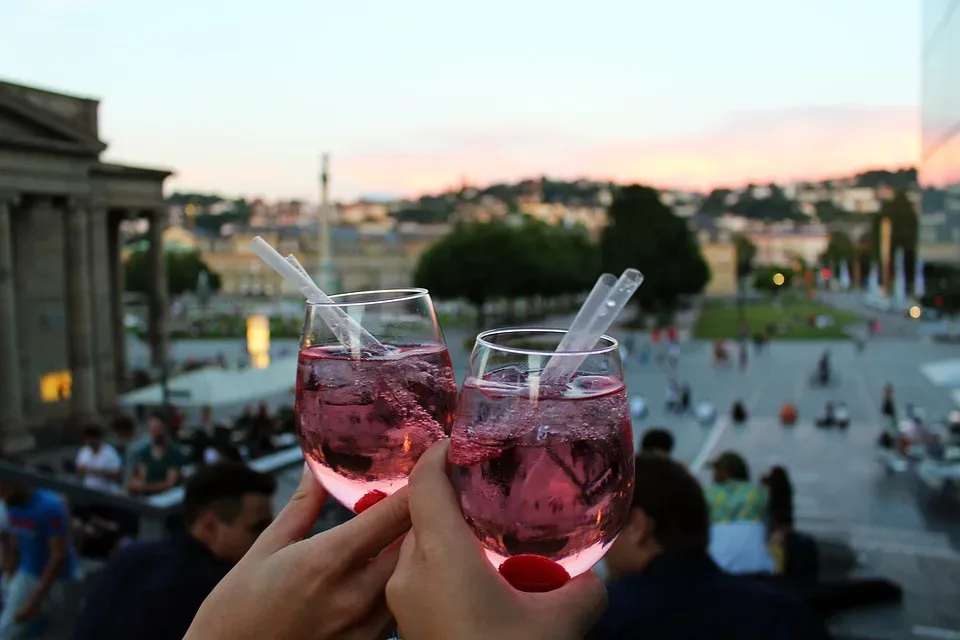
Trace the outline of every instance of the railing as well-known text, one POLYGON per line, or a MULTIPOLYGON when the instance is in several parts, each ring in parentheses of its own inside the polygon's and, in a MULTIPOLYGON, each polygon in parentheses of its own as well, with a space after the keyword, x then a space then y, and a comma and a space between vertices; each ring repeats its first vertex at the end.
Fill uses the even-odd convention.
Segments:
MULTIPOLYGON (((65 496, 71 505, 82 506, 96 505, 107 506, 136 514, 140 519, 140 537, 146 539, 154 539, 162 536, 167 520, 179 512, 183 499, 183 488, 179 487, 145 498, 105 492, 83 486, 77 477, 60 474, 48 473, 0 460, 0 481, 11 482, 55 491, 65 496)), ((303 456, 299 447, 293 446, 251 461, 250 467, 264 473, 274 473, 303 461, 303 456)))

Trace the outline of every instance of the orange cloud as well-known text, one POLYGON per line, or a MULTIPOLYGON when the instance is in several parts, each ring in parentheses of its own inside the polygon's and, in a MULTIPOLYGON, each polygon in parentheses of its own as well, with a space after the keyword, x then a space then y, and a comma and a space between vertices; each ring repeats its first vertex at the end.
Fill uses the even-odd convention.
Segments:
POLYGON ((483 132, 458 135, 427 133, 422 138, 430 141, 424 151, 337 155, 335 183, 349 188, 336 190, 339 197, 368 192, 412 195, 440 190, 467 179, 476 185, 542 175, 569 178, 579 177, 641 182, 664 187, 703 188, 744 183, 819 178, 841 175, 869 167, 890 167, 917 163, 920 149, 919 113, 913 108, 820 108, 739 114, 706 131, 680 137, 590 142, 559 132, 483 132))

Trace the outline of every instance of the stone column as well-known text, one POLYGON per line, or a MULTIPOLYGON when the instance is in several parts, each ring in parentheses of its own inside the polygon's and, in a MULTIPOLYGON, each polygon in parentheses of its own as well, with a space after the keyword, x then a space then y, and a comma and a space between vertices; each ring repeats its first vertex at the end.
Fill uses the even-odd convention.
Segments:
POLYGON ((19 336, 17 326, 16 301, 14 275, 12 209, 10 201, 0 197, 0 428, 5 450, 27 448, 33 443, 26 443, 26 448, 16 441, 28 436, 24 429, 24 419, 21 389, 21 380, 19 356, 19 336))
POLYGON ((118 327, 114 322, 113 301, 112 290, 113 286, 111 262, 113 257, 109 250, 108 221, 107 211, 103 207, 95 206, 91 209, 89 220, 89 238, 91 273, 91 297, 93 324, 93 342, 94 370, 96 375, 97 405, 101 413, 115 409, 117 398, 117 383, 113 353, 115 331, 122 331, 122 326, 118 327))
POLYGON ((167 211, 161 209, 149 212, 150 221, 148 259, 150 286, 149 305, 149 332, 152 366, 162 372, 167 365, 169 356, 168 320, 169 302, 167 287, 166 263, 163 245, 163 235, 166 228, 167 211))
POLYGON ((110 262, 111 302, 111 313, 113 328, 113 345, 114 375, 121 393, 127 389, 126 333, 124 300, 125 286, 125 268, 122 258, 123 246, 120 230, 120 225, 124 216, 112 211, 107 217, 108 251, 108 258, 110 262))
POLYGON ((90 215, 87 203, 71 200, 67 206, 65 228, 66 232, 67 306, 68 320, 67 325, 69 360, 72 375, 71 412, 74 420, 81 421, 92 418, 96 413, 96 385, 93 355, 93 328, 91 306, 91 285, 92 275, 89 239, 90 215))

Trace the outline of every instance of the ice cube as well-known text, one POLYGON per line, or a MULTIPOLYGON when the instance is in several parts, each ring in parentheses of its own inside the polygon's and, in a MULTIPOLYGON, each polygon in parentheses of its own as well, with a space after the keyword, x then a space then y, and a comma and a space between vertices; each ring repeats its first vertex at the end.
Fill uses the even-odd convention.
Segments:
POLYGON ((618 384, 617 380, 604 376, 579 376, 570 382, 566 395, 574 397, 590 396, 601 395, 616 388, 618 384))
POLYGON ((376 390, 373 385, 365 381, 357 380, 350 384, 337 387, 328 387, 323 390, 322 397, 322 403, 331 405, 342 406, 359 406, 368 405, 374 402, 376 395, 376 390))
POLYGON ((384 358, 389 358, 395 356, 400 353, 400 349, 394 346, 384 344, 386 345, 368 347, 362 350, 360 355, 361 359, 384 358))
POLYGON ((508 366, 489 373, 483 377, 485 381, 508 385, 525 385, 527 381, 527 373, 514 366, 508 366))
POLYGON ((334 359, 320 359, 313 362, 313 374, 324 388, 336 388, 348 385, 352 383, 355 377, 354 365, 350 360, 334 359))

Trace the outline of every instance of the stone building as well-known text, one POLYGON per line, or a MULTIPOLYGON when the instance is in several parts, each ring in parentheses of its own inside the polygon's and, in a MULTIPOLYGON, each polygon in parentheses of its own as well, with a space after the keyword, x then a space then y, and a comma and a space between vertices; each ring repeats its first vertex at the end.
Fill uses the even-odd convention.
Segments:
POLYGON ((63 433, 58 429, 42 429, 47 425, 77 426, 113 411, 124 380, 126 365, 123 302, 123 271, 120 260, 119 223, 128 217, 148 218, 154 285, 150 301, 150 343, 154 366, 163 367, 167 359, 166 316, 168 307, 161 238, 167 216, 162 194, 163 183, 171 172, 110 164, 99 159, 106 146, 99 138, 98 101, 49 92, 0 81, 0 436, 5 452, 31 449, 44 434, 63 433))
MULTIPOLYGON (((167 231, 168 248, 175 243, 185 245, 192 235, 191 245, 202 253, 203 259, 209 268, 220 276, 222 296, 260 296, 274 298, 300 295, 295 289, 265 265, 249 248, 252 238, 259 235, 284 255, 292 253, 309 269, 318 270, 317 234, 314 225, 306 228, 292 227, 266 227, 241 229, 225 237, 200 230, 187 231, 173 228, 167 231)), ((412 286, 414 272, 420 255, 451 230, 448 225, 425 225, 405 224, 396 229, 367 229, 343 226, 331 227, 332 277, 337 291, 403 288, 412 286)))

